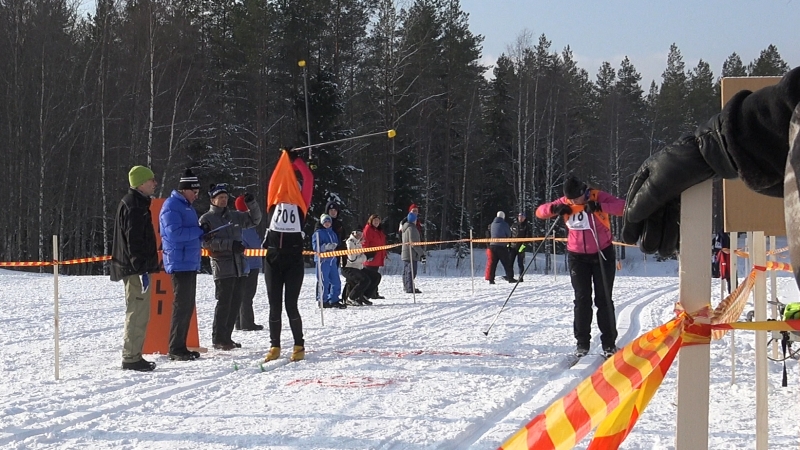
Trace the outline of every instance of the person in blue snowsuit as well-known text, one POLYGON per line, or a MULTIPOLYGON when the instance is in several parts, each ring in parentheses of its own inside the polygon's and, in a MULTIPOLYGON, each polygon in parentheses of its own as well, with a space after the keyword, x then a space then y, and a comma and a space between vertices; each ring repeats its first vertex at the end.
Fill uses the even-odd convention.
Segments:
MULTIPOLYGON (((346 305, 340 301, 339 297, 341 292, 341 281, 339 277, 339 258, 323 258, 319 261, 320 269, 318 275, 319 281, 322 285, 322 299, 324 308, 346 308, 346 305)), ((333 222, 331 217, 327 214, 322 214, 320 218, 320 223, 312 236, 312 247, 315 252, 323 253, 336 250, 339 243, 339 239, 332 227, 333 222)), ((318 261, 319 256, 315 254, 315 262, 318 261)))

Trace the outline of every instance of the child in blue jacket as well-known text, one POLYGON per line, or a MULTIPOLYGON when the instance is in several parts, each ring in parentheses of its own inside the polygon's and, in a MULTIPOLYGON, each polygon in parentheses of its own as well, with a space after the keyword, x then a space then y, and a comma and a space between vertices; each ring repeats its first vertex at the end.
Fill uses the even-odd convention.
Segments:
MULTIPOLYGON (((341 309, 346 308, 346 305, 340 301, 339 297, 341 292, 341 281, 339 277, 338 262, 340 258, 332 257, 323 257, 318 263, 320 268, 317 273, 318 281, 322 286, 322 299, 324 308, 337 308, 341 309)), ((336 250, 339 243, 339 239, 336 233, 332 228, 332 218, 327 214, 322 214, 320 218, 320 223, 312 236, 312 247, 315 252, 322 253, 336 250)), ((320 257, 315 254, 315 262, 320 257)))

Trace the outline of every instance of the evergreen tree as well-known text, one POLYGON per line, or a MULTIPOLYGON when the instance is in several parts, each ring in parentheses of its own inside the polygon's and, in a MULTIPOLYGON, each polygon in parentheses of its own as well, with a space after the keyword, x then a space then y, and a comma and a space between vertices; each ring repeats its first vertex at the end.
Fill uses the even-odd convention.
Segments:
POLYGON ((770 44, 766 49, 762 50, 758 58, 748 65, 748 71, 750 76, 782 76, 791 69, 790 67, 781 57, 776 46, 770 44))

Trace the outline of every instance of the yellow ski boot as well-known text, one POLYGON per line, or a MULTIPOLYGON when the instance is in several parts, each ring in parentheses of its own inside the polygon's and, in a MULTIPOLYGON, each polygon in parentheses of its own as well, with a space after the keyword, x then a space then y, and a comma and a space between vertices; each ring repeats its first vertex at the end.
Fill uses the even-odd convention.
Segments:
POLYGON ((271 347, 266 355, 265 354, 264 362, 267 362, 275 360, 279 358, 280 356, 280 347, 271 347))
POLYGON ((304 359, 305 355, 305 353, 304 346, 297 346, 296 344, 293 348, 293 352, 290 358, 290 361, 294 362, 299 361, 304 359))

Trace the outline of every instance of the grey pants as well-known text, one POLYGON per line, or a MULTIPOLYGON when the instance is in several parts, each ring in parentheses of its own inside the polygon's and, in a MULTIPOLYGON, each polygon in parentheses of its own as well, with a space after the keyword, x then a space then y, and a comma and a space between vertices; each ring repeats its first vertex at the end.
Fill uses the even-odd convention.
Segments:
POLYGON ((123 337, 123 352, 122 356, 123 362, 128 363, 136 362, 142 359, 142 350, 144 343, 146 331, 150 315, 150 291, 143 293, 141 281, 139 275, 133 275, 123 278, 125 290, 126 310, 123 337))

